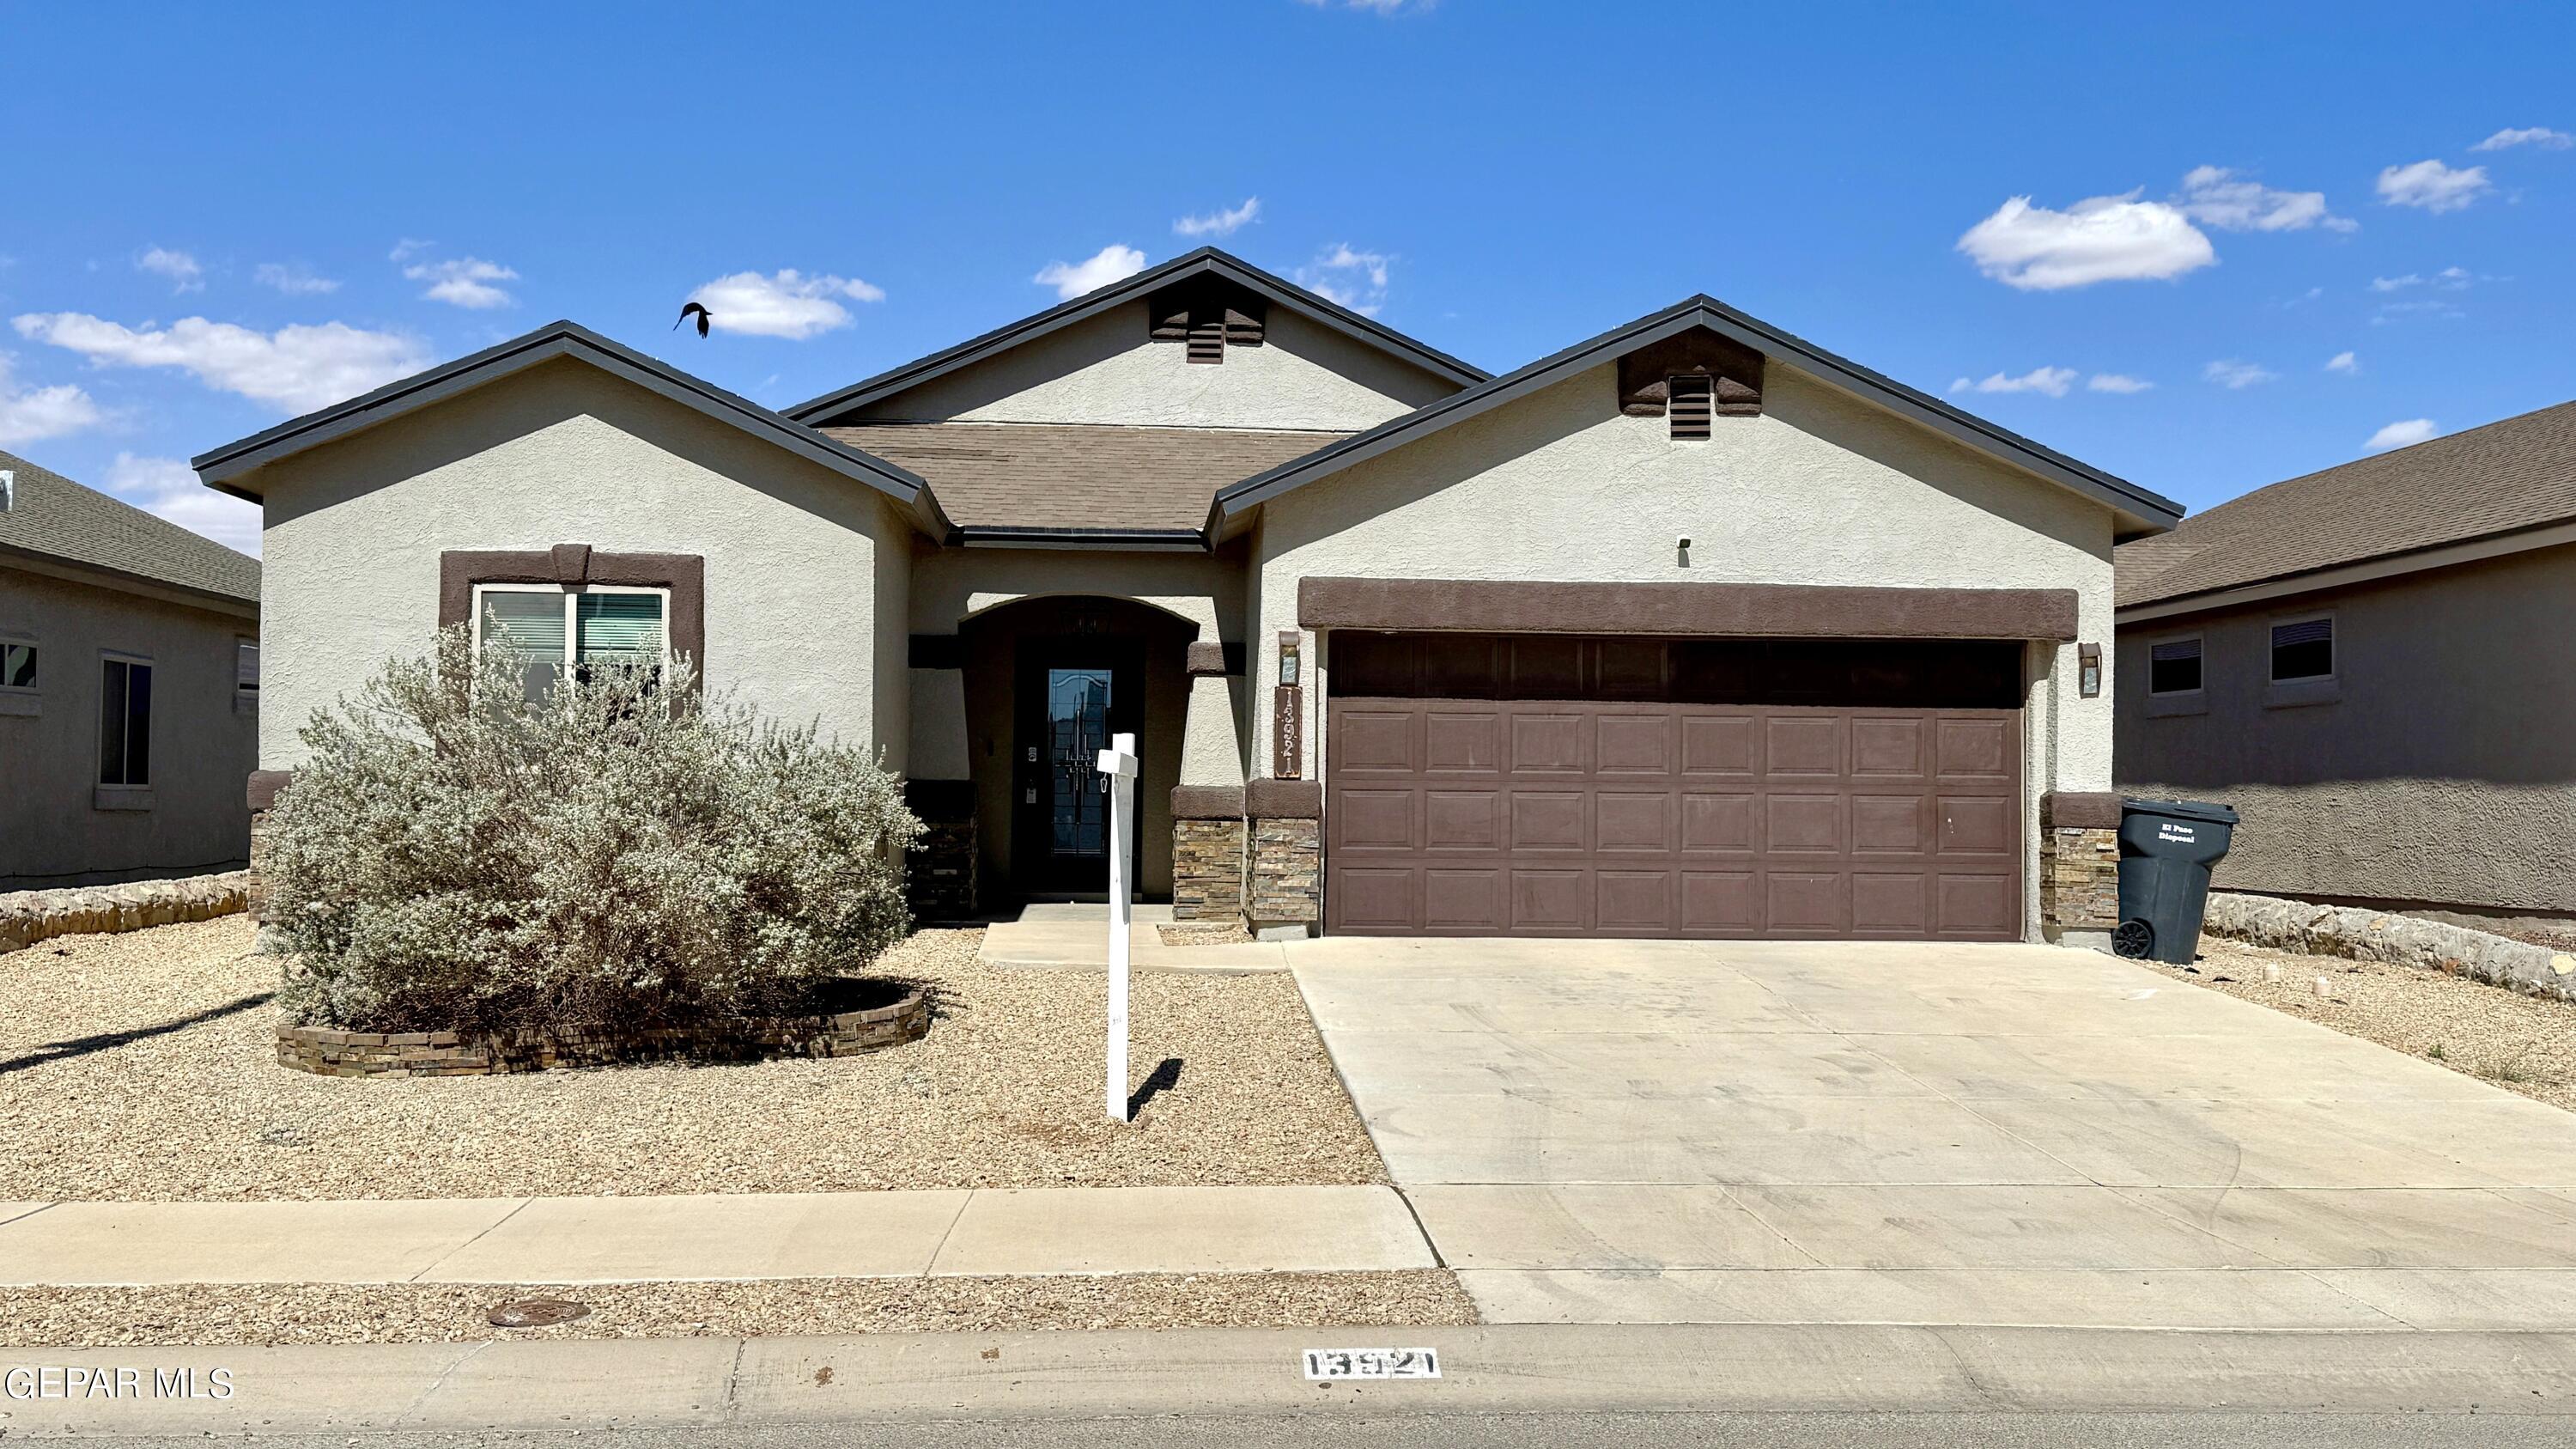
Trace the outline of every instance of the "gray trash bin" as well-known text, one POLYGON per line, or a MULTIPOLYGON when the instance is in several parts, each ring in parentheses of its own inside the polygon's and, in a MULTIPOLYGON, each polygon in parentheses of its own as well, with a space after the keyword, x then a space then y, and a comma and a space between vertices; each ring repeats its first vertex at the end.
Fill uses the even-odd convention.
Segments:
POLYGON ((2119 921, 2112 937, 2118 955, 2186 965, 2195 958, 2212 867, 2228 852, 2239 816, 2232 807, 2220 804, 2142 799, 2125 799, 2119 831, 2119 921))

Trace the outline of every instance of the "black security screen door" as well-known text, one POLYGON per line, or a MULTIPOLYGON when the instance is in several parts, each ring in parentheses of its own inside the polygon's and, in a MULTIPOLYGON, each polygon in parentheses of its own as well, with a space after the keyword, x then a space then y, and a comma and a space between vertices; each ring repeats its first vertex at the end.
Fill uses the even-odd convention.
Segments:
POLYGON ((1127 650, 1105 641, 1043 640, 1025 645, 1018 677, 1020 722, 1015 753, 1014 874, 1023 893, 1086 894, 1107 890, 1108 800, 1095 762, 1115 731, 1135 731, 1142 704, 1138 663, 1127 650))

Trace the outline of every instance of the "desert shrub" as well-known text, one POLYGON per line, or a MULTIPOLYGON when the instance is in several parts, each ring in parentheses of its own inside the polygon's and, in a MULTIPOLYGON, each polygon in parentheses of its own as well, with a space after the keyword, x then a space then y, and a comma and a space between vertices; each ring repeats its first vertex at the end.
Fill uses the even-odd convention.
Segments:
POLYGON ((751 1019, 798 1010, 827 979, 863 968, 909 929, 899 878, 902 851, 920 832, 893 779, 858 750, 767 721, 727 696, 698 700, 687 665, 584 664, 580 682, 529 702, 516 658, 494 649, 478 660, 462 625, 443 632, 429 656, 396 661, 300 731, 309 755, 272 813, 264 865, 289 967, 280 1000, 301 1022, 360 1030, 630 1029, 751 1019))

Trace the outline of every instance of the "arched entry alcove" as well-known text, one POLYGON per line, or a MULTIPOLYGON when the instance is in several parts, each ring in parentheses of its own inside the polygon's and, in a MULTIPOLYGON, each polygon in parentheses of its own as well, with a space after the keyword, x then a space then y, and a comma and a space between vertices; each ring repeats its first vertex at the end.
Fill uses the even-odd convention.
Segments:
POLYGON ((1106 802, 1091 762, 1112 731, 1139 735, 1138 825, 1135 864, 1139 894, 1168 900, 1172 884, 1171 792, 1179 777, 1190 686, 1185 657, 1199 626, 1159 608, 1114 596, 1056 595, 1022 599, 977 613, 959 626, 970 771, 974 787, 981 893, 988 907, 1022 899, 1097 897, 1106 891, 1106 802))

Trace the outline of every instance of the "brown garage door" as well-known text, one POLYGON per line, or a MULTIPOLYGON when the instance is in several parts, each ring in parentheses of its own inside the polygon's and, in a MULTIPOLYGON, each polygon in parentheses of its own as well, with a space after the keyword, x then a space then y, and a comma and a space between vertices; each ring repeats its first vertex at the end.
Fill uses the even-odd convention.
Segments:
POLYGON ((1355 934, 2017 939, 2021 931, 2020 645, 2008 643, 1588 640, 1549 636, 1335 635, 1330 644, 1326 819, 1326 929, 1355 934))

